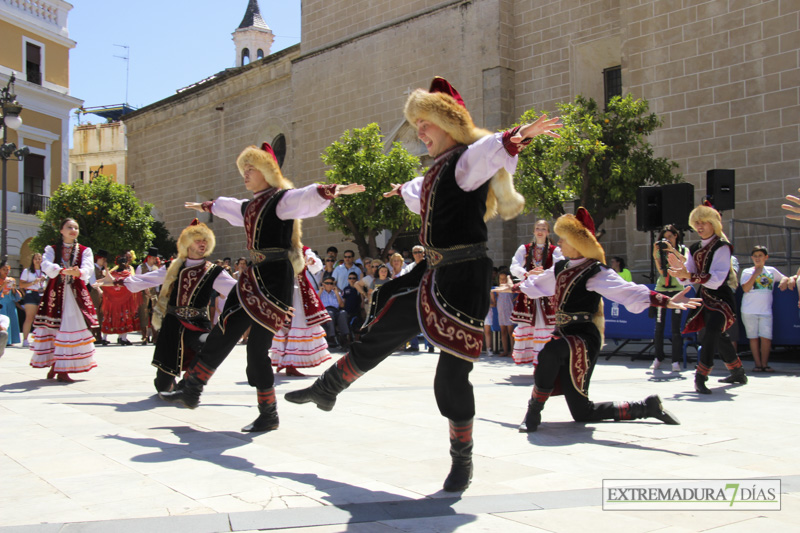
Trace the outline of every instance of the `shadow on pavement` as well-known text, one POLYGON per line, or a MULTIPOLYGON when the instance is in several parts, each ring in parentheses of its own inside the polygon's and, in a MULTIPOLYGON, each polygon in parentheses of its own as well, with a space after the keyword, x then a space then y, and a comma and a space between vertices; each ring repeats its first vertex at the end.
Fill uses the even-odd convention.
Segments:
MULTIPOLYGON (((288 480, 308 486, 321 493, 321 497, 328 505, 349 514, 349 519, 340 522, 348 525, 348 530, 364 531, 358 524, 391 520, 445 517, 458 517, 458 519, 437 524, 435 531, 444 533, 456 530, 466 524, 476 520, 476 515, 458 513, 452 506, 461 500, 460 496, 413 499, 382 491, 376 491, 306 473, 271 471, 257 467, 250 460, 223 453, 252 442, 259 435, 236 432, 204 432, 188 426, 152 427, 151 429, 169 431, 179 439, 179 444, 169 443, 153 438, 139 438, 116 435, 105 435, 104 438, 118 440, 155 451, 132 457, 131 461, 146 463, 168 462, 174 460, 176 451, 184 450, 187 458, 216 465, 224 468, 250 473, 257 476, 275 480, 288 480), (359 503, 336 503, 343 498, 337 494, 346 495, 347 500, 359 503), (209 439, 215 440, 214 447, 209 449, 209 439), (193 453, 193 449, 203 449, 203 454, 193 453)), ((275 517, 270 515, 270 510, 241 513, 231 513, 232 521, 238 518, 247 522, 248 529, 275 528, 275 517)), ((308 514, 313 513, 312 509, 305 508, 297 511, 308 514)), ((294 523, 285 527, 297 527, 302 524, 294 523)), ((187 476, 191 476, 191 470, 187 470, 187 476)))

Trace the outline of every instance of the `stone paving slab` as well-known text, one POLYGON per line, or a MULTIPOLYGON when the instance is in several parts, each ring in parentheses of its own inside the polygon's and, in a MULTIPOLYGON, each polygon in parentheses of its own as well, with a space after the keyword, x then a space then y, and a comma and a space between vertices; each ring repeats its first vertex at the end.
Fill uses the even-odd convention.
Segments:
POLYGON ((800 467, 795 457, 800 433, 799 362, 773 362, 774 374, 752 374, 747 386, 723 386, 715 381, 726 373, 720 362, 710 380, 714 395, 700 397, 692 392, 692 371, 675 374, 650 371, 647 361, 618 356, 600 362, 592 378, 592 398, 598 400, 637 400, 656 392, 683 423, 672 427, 653 421, 574 424, 562 397, 549 400, 539 432, 521 435, 516 431, 532 387, 531 367, 514 365, 509 358, 488 357, 476 364, 472 376, 478 410, 475 425, 475 476, 471 487, 461 495, 442 492, 441 484, 449 469, 447 424, 436 408, 431 382, 438 355, 407 353, 392 356, 342 394, 332 413, 283 401, 285 392, 307 386, 328 364, 307 371, 308 378, 277 377, 281 428, 268 434, 246 434, 239 431, 257 415, 254 391, 245 383, 245 347, 238 346, 212 379, 197 410, 179 409, 158 399, 152 391, 151 347, 98 347, 98 368, 67 385, 44 379, 45 371, 29 367, 29 352, 11 347, 0 361, 0 532, 168 531, 172 533, 264 530, 315 533, 349 532, 596 531, 795 531, 800 517, 800 467), (777 476, 782 482, 782 511, 691 512, 603 511, 600 505, 603 479, 723 478, 758 479, 777 476))

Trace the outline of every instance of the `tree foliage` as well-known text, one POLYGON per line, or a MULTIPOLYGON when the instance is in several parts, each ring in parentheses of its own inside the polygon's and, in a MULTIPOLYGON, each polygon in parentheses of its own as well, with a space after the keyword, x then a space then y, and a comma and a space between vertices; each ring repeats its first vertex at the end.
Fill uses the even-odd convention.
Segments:
POLYGON ((43 222, 36 237, 31 241, 34 249, 43 250, 45 246, 55 243, 61 236, 59 232, 61 221, 66 218, 74 218, 80 226, 79 242, 96 250, 102 248, 116 255, 128 250, 134 250, 138 257, 147 250, 154 238, 151 228, 154 221, 150 213, 153 205, 146 203, 140 204, 133 191, 129 186, 116 183, 104 176, 99 176, 89 183, 78 181, 72 184, 61 184, 52 197, 48 210, 42 214, 41 210, 37 215, 43 222))
POLYGON ((155 220, 151 226, 154 236, 151 246, 157 247, 159 251, 159 254, 168 259, 172 255, 177 253, 177 241, 171 235, 163 222, 155 220))
MULTIPOLYGON (((541 215, 554 218, 564 213, 564 202, 577 199, 590 211, 598 227, 607 219, 612 219, 636 202, 637 187, 647 185, 662 185, 681 181, 681 174, 672 172, 679 166, 675 161, 654 157, 652 147, 645 138, 663 124, 657 115, 649 112, 649 102, 630 96, 612 98, 605 112, 599 110, 596 101, 578 95, 573 103, 559 104, 558 108, 563 126, 559 131, 561 139, 539 136, 520 155, 515 180, 517 189, 525 196, 528 208, 538 208, 541 215)), ((519 124, 532 122, 541 115, 530 109, 521 116, 519 124)))
POLYGON ((408 210, 401 197, 383 198, 382 194, 391 190, 391 183, 404 183, 415 177, 420 164, 419 159, 411 154, 398 142, 393 143, 391 150, 385 154, 379 125, 372 123, 365 127, 348 130, 336 141, 325 149, 321 157, 323 162, 332 168, 326 171, 327 182, 337 184, 362 183, 367 190, 363 193, 335 198, 323 214, 330 230, 339 231, 352 238, 362 256, 378 257, 379 253, 375 238, 384 230, 390 230, 394 233, 384 249, 391 248, 397 235, 405 231, 419 227, 420 217, 408 210))

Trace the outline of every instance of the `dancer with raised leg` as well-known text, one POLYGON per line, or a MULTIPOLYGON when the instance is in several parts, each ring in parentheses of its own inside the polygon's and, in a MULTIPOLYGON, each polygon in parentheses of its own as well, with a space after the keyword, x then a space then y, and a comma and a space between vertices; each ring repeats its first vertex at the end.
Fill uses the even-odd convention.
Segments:
POLYGON ((321 375, 311 387, 286 394, 285 399, 295 403, 313 402, 326 412, 333 408, 338 394, 422 331, 429 343, 441 350, 434 380, 434 391, 440 413, 449 420, 452 467, 444 483, 445 491, 461 491, 469 486, 472 475, 474 398, 469 375, 483 348, 483 320, 489 308, 492 262, 486 253, 488 234, 485 220, 499 212, 504 219, 514 218, 521 210, 525 200, 514 190, 510 175, 515 170, 518 152, 532 137, 542 134, 556 136, 557 119, 541 118, 532 124, 495 134, 476 127, 458 92, 444 78, 435 78, 429 91, 418 89, 409 96, 404 109, 405 116, 435 160, 425 175, 403 184, 397 184, 383 196, 401 195, 408 207, 423 217, 419 239, 426 251, 426 259, 408 273, 390 281, 378 289, 372 313, 359 340, 352 344, 349 352, 321 375))
POLYGON ((245 229, 247 246, 253 263, 239 277, 235 290, 229 294, 219 320, 186 374, 184 380, 174 391, 162 393, 162 398, 194 409, 198 406, 203 387, 239 341, 247 329, 251 327, 247 342, 247 382, 257 390, 259 417, 241 430, 247 432, 262 432, 277 429, 279 424, 274 387, 274 375, 268 349, 276 332, 283 326, 290 314, 295 275, 301 272, 304 266, 301 245, 301 219, 320 214, 337 196, 362 192, 365 188, 359 184, 339 185, 311 185, 295 190, 292 183, 283 176, 272 148, 267 142, 260 147, 250 146, 238 156, 237 165, 247 189, 255 195, 252 201, 223 197, 204 203, 186 202, 186 208, 211 213, 245 229))

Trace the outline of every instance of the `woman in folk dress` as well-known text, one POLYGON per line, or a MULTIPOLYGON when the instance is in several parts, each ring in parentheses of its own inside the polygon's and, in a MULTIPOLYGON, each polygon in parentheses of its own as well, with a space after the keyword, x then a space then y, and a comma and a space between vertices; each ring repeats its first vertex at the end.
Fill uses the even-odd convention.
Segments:
MULTIPOLYGON (((538 354, 550 339, 554 325, 554 306, 551 297, 532 299, 520 293, 517 300, 511 320, 518 325, 514 330, 514 347, 512 356, 516 364, 533 363, 534 369, 538 363, 538 354)), ((524 281, 537 266, 547 269, 557 262, 564 259, 560 249, 550 241, 550 225, 545 219, 536 221, 534 228, 534 238, 531 243, 520 246, 513 259, 510 268, 511 274, 524 281)))
POLYGON ((290 326, 285 325, 274 335, 270 353, 276 372, 285 369, 288 376, 304 377, 298 368, 313 368, 330 359, 330 355, 324 329, 320 325, 332 319, 318 297, 311 278, 323 268, 322 260, 311 250, 304 246, 305 269, 296 276, 293 297, 294 314, 290 326))
POLYGON ((49 279, 34 322, 32 366, 36 368, 50 367, 48 379, 55 377, 62 382, 74 382, 68 374, 86 372, 97 366, 94 360, 94 336, 89 329, 97 326, 96 313, 86 284, 94 270, 93 254, 91 249, 78 243, 79 225, 74 219, 68 218, 62 222, 60 230, 62 238, 56 245, 46 247, 41 267, 49 279))

